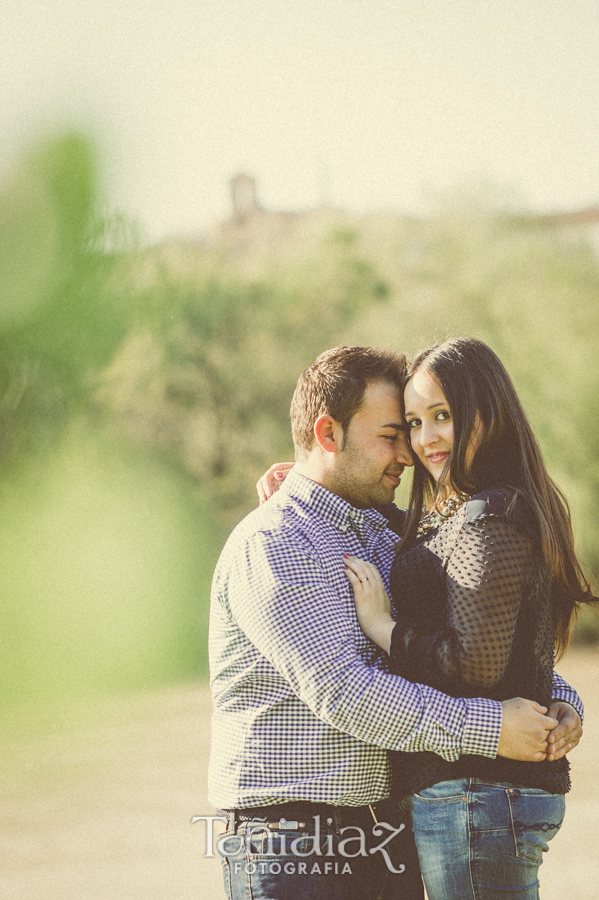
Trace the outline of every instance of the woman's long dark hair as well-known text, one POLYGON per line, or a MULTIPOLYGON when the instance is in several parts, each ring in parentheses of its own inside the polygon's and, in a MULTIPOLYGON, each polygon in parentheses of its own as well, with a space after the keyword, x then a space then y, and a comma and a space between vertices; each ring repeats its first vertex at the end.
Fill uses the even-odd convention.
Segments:
MULTIPOLYGON (((575 616, 581 604, 595 600, 576 556, 569 509, 566 499, 547 473, 540 449, 507 371, 495 353, 484 342, 469 338, 455 338, 435 345, 419 353, 408 367, 408 380, 418 371, 427 371, 437 378, 451 411, 454 428, 453 447, 440 481, 447 480, 450 472, 452 486, 463 494, 472 495, 489 488, 506 488, 522 497, 535 520, 543 554, 550 567, 556 616, 556 648, 559 659, 566 650, 575 616), (478 415, 485 431, 472 459, 467 461, 467 451, 478 415)), ((416 458, 410 507, 404 538, 406 550, 414 539, 423 508, 433 507, 441 489, 416 458)))

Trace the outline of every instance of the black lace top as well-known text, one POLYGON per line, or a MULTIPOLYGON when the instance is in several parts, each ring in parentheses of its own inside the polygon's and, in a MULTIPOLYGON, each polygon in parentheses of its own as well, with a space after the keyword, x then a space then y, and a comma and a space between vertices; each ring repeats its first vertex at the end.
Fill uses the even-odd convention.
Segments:
MULTIPOLYGON (((470 499, 449 519, 397 557, 391 573, 391 590, 397 618, 391 641, 391 670, 411 681, 427 684, 453 696, 483 696, 499 700, 520 696, 551 706, 554 654, 554 630, 549 573, 532 521, 522 500, 503 490, 488 490, 470 499)), ((401 797, 447 779, 472 778, 538 788, 554 793, 565 793, 570 787, 567 758, 553 762, 532 763, 465 755, 456 762, 447 762, 434 753, 390 753, 393 772, 393 794, 401 797)))

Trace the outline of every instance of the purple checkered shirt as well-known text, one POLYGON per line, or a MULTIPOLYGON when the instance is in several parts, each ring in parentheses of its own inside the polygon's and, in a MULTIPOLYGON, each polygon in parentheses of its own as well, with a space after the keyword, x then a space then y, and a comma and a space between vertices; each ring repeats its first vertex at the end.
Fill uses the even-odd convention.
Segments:
MULTIPOLYGON (((388 578, 398 539, 379 512, 357 509, 313 481, 292 471, 278 492, 237 526, 224 547, 213 580, 210 622, 210 666, 214 707, 209 775, 209 800, 216 808, 240 808, 303 800, 353 806, 373 803, 388 796, 390 777, 386 750, 432 751, 451 761, 464 752, 495 758, 501 725, 501 705, 485 698, 453 699, 425 685, 411 683, 387 672, 384 657, 362 634, 356 618, 351 588, 343 570, 343 554, 350 553, 376 564, 388 589, 388 578)), ((554 695, 583 710, 578 695, 556 674, 554 695)))

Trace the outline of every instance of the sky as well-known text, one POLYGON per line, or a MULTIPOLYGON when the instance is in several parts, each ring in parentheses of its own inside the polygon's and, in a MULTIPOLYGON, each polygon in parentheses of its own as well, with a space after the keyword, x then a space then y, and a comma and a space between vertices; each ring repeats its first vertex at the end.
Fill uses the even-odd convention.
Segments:
POLYGON ((199 235, 230 214, 229 179, 242 170, 256 177, 261 204, 270 209, 309 209, 323 202, 356 212, 390 208, 409 213, 426 211, 438 197, 480 185, 513 203, 541 211, 581 208, 599 203, 599 2, 589 0, 290 0, 0 0, 0 175, 35 137, 59 128, 76 128, 89 135, 98 149, 105 206, 138 222, 145 240, 199 235))

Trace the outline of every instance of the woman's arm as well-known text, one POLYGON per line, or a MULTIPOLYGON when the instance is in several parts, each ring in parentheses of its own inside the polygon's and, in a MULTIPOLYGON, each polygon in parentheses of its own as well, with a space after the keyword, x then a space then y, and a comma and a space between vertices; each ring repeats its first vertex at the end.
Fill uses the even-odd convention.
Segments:
POLYGON ((366 636, 389 654, 392 631, 397 624, 391 614, 391 602, 388 596, 379 571, 375 566, 350 555, 345 555, 343 559, 344 563, 344 570, 353 588, 357 617, 361 629, 366 636))
POLYGON ((278 490, 294 464, 292 461, 273 464, 261 478, 257 482, 256 487, 260 504, 264 503, 272 494, 278 490))
POLYGON ((483 516, 465 525, 461 530, 446 568, 447 600, 447 623, 450 639, 446 644, 441 638, 437 652, 430 661, 433 667, 437 658, 439 674, 455 672, 462 682, 490 688, 502 679, 510 658, 522 603, 536 570, 532 541, 502 517, 483 516))
MULTIPOLYGON (((463 527, 447 566, 446 626, 440 629, 401 622, 393 623, 390 602, 380 580, 366 563, 352 564, 354 594, 358 617, 365 633, 392 656, 395 671, 413 680, 436 685, 457 681, 481 688, 490 688, 502 678, 509 660, 522 600, 526 590, 533 560, 531 541, 500 517, 481 517, 463 527)), ((394 590, 401 591, 401 584, 394 584, 394 590)))

